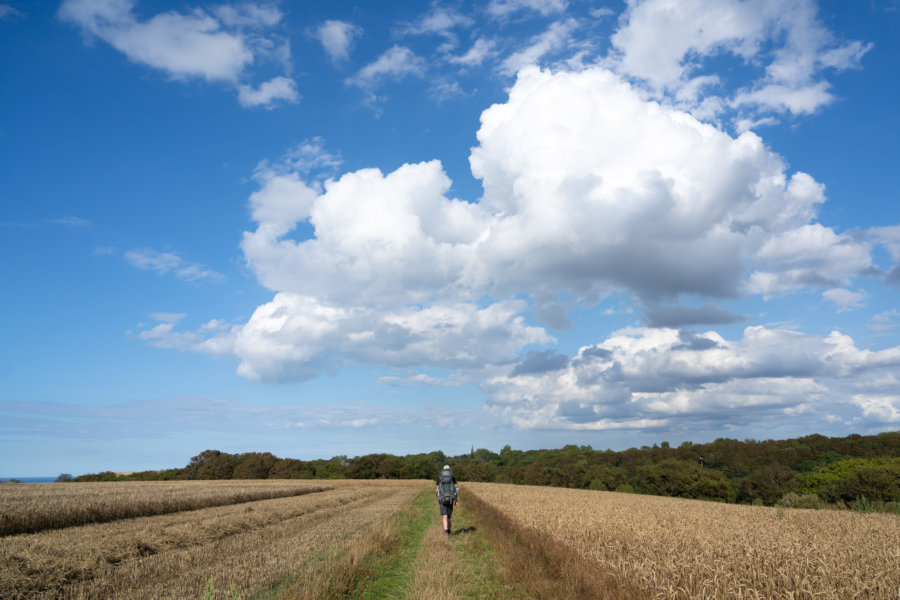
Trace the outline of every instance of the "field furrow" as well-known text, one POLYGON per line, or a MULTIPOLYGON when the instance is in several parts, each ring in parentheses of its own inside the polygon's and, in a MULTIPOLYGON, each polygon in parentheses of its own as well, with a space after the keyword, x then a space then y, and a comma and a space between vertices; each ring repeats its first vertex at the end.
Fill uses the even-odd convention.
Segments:
POLYGON ((243 595, 295 570, 299 561, 361 530, 377 518, 394 513, 411 500, 420 487, 345 485, 321 493, 241 504, 7 537, 0 539, 0 598, 199 598, 210 576, 225 590, 233 583, 243 595))
POLYGON ((254 480, 253 481, 131 482, 45 484, 0 486, 0 536, 37 532, 74 526, 207 508, 282 497, 296 496, 330 489, 334 486, 322 481, 281 481, 273 482, 254 480))

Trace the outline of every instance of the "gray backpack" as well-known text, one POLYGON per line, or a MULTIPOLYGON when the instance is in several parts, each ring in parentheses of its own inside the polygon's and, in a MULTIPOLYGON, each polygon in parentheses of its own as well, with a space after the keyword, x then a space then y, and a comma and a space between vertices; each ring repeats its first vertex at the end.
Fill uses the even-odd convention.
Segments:
POLYGON ((441 471, 438 483, 438 499, 440 503, 446 506, 450 506, 454 503, 456 496, 456 492, 452 473, 450 469, 445 469, 441 471))

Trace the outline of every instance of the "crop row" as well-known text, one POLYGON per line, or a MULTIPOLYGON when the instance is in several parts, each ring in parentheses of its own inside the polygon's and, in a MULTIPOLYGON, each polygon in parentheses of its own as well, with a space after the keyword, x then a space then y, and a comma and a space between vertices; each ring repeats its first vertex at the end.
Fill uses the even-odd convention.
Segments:
POLYGON ((290 496, 296 496, 331 489, 332 485, 321 482, 298 481, 261 482, 257 481, 227 481, 223 482, 137 482, 0 485, 0 536, 5 536, 131 518, 141 517, 290 496))
POLYGON ((334 489, 318 493, 237 504, 0 538, 0 598, 199 598, 211 576, 225 598, 232 583, 242 598, 309 565, 326 558, 336 545, 346 543, 376 521, 401 510, 422 488, 420 481, 415 487, 394 485, 343 485, 339 482, 334 489))
POLYGON ((648 598, 706 600, 727 598, 754 599, 795 599, 896 598, 900 587, 900 518, 894 515, 745 506, 618 493, 541 487, 472 483, 465 489, 522 527, 564 544, 570 550, 575 562, 592 575, 616 582, 624 590, 641 590, 640 596, 648 598))

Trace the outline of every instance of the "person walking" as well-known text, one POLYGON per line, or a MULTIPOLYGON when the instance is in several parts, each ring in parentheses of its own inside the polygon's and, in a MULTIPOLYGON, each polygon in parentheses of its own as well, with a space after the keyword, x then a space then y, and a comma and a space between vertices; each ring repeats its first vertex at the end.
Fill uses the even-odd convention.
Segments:
POLYGON ((444 466, 437 480, 436 495, 442 518, 444 531, 448 538, 451 534, 451 525, 452 513, 458 502, 458 498, 459 488, 450 468, 448 464, 444 466))

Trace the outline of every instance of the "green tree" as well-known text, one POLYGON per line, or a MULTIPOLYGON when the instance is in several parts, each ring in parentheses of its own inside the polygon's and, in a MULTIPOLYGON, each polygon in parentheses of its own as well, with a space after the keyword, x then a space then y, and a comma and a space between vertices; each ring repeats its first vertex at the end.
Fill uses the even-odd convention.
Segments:
POLYGON ((205 450, 198 455, 192 458, 186 469, 191 479, 209 480, 222 479, 232 479, 234 468, 237 462, 237 457, 233 455, 221 452, 217 450, 205 450))
POLYGON ((756 499, 760 499, 765 505, 772 506, 788 493, 798 491, 800 483, 796 473, 786 466, 781 464, 774 464, 757 469, 741 481, 739 499, 749 503, 756 499))
POLYGON ((895 502, 900 501, 900 459, 895 459, 878 463, 870 459, 862 459, 873 464, 866 464, 830 481, 821 488, 820 495, 827 502, 843 501, 848 502, 859 500, 864 498, 870 501, 895 502))
POLYGON ((237 461, 232 472, 232 478, 237 479, 264 479, 268 478, 278 459, 270 453, 246 453, 236 457, 237 461))
POLYGON ((724 475, 720 472, 702 469, 699 466, 673 459, 666 459, 659 463, 646 465, 638 468, 630 481, 635 490, 639 493, 678 497, 704 499, 733 500, 734 495, 724 475))

